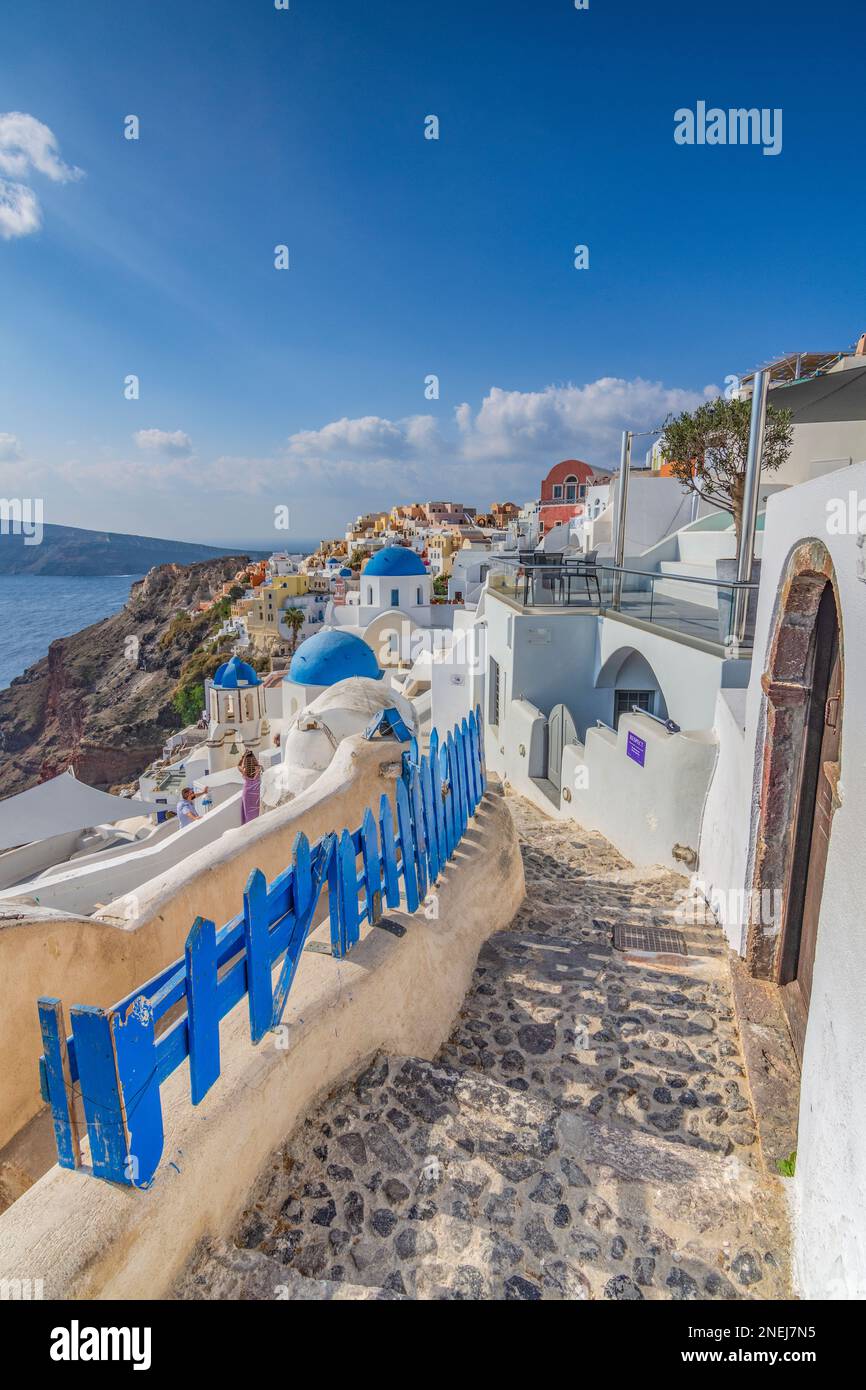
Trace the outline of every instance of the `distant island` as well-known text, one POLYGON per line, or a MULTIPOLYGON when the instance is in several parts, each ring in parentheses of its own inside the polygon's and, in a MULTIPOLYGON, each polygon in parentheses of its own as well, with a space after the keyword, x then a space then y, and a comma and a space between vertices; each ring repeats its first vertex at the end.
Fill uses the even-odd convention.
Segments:
MULTIPOLYGON (((230 547, 216 547, 172 540, 49 524, 44 524, 40 544, 26 544, 24 535, 4 531, 0 536, 0 575, 106 576, 124 574, 143 574, 158 565, 174 563, 183 565, 212 560, 235 553, 230 547)), ((252 553, 252 558, 264 558, 265 552, 252 553)))

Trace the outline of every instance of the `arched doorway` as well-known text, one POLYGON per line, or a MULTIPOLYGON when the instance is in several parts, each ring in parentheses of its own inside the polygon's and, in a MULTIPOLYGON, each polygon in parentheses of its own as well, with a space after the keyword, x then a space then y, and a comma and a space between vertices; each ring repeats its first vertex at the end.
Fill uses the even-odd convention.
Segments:
POLYGON ((820 541, 803 542, 791 554, 779 596, 763 685, 766 696, 762 761, 760 767, 760 811, 756 842, 747 958, 753 972, 777 982, 797 1056, 802 1060, 810 1000, 822 894, 833 816, 837 806, 841 748, 843 685, 842 636, 831 558, 820 541))

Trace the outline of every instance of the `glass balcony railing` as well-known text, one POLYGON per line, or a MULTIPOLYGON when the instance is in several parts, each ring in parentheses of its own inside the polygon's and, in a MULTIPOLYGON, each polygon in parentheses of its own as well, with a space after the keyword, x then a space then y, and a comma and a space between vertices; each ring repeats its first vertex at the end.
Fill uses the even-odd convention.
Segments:
POLYGON ((758 584, 711 579, 685 574, 668 574, 628 567, 616 568, 611 562, 589 563, 578 558, 532 554, 532 559, 498 558, 488 580, 488 588, 524 608, 562 607, 590 609, 611 615, 617 614, 684 636, 701 639, 732 656, 751 653, 758 584))

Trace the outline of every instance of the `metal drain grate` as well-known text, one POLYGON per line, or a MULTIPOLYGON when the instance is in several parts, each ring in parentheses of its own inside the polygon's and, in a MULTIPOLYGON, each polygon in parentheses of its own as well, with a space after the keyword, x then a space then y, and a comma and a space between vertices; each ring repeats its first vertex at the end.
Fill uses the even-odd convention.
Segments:
POLYGON ((615 949, 657 953, 687 955, 687 945, 683 933, 674 930, 662 928, 645 928, 626 925, 615 925, 613 931, 613 944, 615 949))

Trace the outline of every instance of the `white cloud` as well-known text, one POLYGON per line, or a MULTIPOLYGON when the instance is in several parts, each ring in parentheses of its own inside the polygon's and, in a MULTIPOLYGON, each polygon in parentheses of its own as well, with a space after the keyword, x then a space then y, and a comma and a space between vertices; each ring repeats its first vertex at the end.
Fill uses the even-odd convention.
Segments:
POLYGON ((157 429, 144 429, 136 432, 134 436, 135 443, 141 450, 152 453, 159 453, 175 457, 188 457, 192 452, 192 443, 190 437, 182 430, 168 431, 157 429))
POLYGON ((83 171, 67 164, 60 158, 57 139, 49 127, 32 116, 21 112, 0 113, 0 171, 18 178, 25 176, 31 170, 41 173, 54 182, 65 183, 82 177, 83 171))
POLYGON ((32 116, 21 112, 0 113, 0 172, 13 178, 0 178, 0 238, 7 240, 28 235, 40 228, 42 219, 39 201, 31 188, 18 180, 33 172, 43 175, 55 183, 66 183, 82 177, 84 171, 66 164, 60 157, 57 139, 49 127, 32 116))
POLYGON ((41 225, 41 213, 38 201, 32 190, 23 184, 0 178, 0 238, 7 240, 27 235, 39 229, 41 225))
POLYGON ((548 386, 539 392, 507 391, 493 387, 475 414, 466 402, 456 409, 455 418, 461 438, 461 453, 468 459, 535 460, 552 464, 560 458, 577 456, 597 466, 609 466, 617 460, 621 432, 625 429, 646 430, 661 425, 667 414, 689 409, 717 393, 715 387, 706 387, 703 393, 664 386, 661 382, 605 377, 584 385, 548 386))
POLYGON ((345 417, 316 430, 299 431, 288 438, 287 450, 290 457, 301 459, 318 459, 339 457, 347 461, 405 457, 416 451, 430 447, 437 435, 436 423, 433 416, 411 416, 395 422, 376 415, 350 419, 345 417))
POLYGON ((21 459, 23 455, 23 451, 19 440, 12 434, 0 432, 0 462, 14 462, 21 459))

